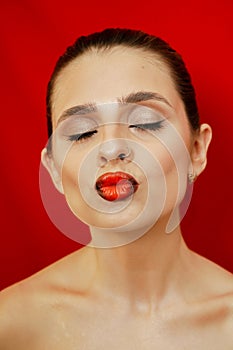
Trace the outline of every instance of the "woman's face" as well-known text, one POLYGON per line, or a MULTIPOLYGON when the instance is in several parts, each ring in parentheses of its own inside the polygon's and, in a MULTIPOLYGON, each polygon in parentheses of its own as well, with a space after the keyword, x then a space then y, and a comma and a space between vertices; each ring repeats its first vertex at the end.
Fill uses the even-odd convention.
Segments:
POLYGON ((102 53, 91 52, 76 59, 61 72, 55 84, 52 100, 53 146, 53 160, 56 168, 61 177, 64 194, 71 209, 80 219, 91 226, 115 231, 146 230, 160 220, 169 218, 174 208, 185 194, 187 174, 190 167, 189 153, 192 146, 192 138, 189 124, 182 101, 177 92, 168 70, 164 64, 150 54, 137 49, 118 47, 102 53))

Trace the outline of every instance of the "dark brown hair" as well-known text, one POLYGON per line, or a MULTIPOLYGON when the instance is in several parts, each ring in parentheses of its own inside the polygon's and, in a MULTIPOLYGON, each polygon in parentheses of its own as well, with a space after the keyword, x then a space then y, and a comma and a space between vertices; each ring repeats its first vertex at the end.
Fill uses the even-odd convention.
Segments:
POLYGON ((99 50, 107 50, 117 46, 125 46, 125 47, 141 49, 145 51, 153 53, 160 57, 163 62, 169 67, 171 75, 177 90, 184 104, 188 119, 193 130, 197 130, 199 127, 199 117, 194 88, 192 84, 190 75, 181 56, 166 42, 160 38, 143 32, 143 31, 127 29, 114 28, 110 28, 102 31, 91 34, 87 36, 82 36, 77 39, 72 46, 68 47, 65 52, 58 60, 56 64, 50 80, 48 84, 46 101, 47 107, 47 117, 48 135, 51 136, 52 132, 52 122, 51 117, 52 113, 51 108, 51 102, 55 81, 61 71, 72 61, 83 54, 94 49, 99 50))

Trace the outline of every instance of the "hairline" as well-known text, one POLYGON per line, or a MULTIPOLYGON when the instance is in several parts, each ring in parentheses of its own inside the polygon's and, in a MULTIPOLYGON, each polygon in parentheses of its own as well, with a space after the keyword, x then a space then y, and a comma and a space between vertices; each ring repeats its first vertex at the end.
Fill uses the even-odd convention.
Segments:
POLYGON ((170 77, 173 86, 177 92, 181 99, 183 104, 183 101, 177 88, 175 80, 173 76, 172 71, 169 65, 164 57, 160 53, 154 52, 148 47, 136 47, 130 46, 124 43, 120 44, 104 45, 102 47, 98 47, 92 46, 82 53, 75 57, 65 64, 65 66, 61 68, 55 76, 52 82, 52 88, 50 96, 51 116, 51 122, 53 123, 54 98, 54 96, 56 93, 56 87, 58 84, 61 77, 65 70, 80 59, 87 57, 88 55, 99 54, 97 55, 104 54, 110 54, 117 50, 124 48, 131 51, 138 51, 146 54, 143 58, 153 65, 159 65, 159 68, 166 69, 166 73, 168 73, 170 77))

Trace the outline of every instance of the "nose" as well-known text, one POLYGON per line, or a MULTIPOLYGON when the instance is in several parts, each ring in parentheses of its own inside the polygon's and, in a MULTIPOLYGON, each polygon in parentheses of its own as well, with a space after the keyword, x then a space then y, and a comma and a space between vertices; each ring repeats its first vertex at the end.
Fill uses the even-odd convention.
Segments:
POLYGON ((115 140, 110 140, 105 142, 101 144, 99 151, 98 160, 99 166, 103 166, 110 161, 115 159, 124 160, 124 159, 131 160, 132 153, 128 145, 127 144, 126 140, 122 139, 113 139, 115 140))

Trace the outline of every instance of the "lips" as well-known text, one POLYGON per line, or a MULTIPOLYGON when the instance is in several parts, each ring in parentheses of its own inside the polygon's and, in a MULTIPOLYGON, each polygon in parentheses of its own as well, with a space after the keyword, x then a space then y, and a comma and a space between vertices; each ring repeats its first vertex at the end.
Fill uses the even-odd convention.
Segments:
POLYGON ((122 172, 108 172, 99 177, 96 182, 96 189, 99 195, 104 199, 108 201, 116 201, 123 200, 131 195, 137 191, 139 185, 135 179, 130 175, 126 173, 122 172))

